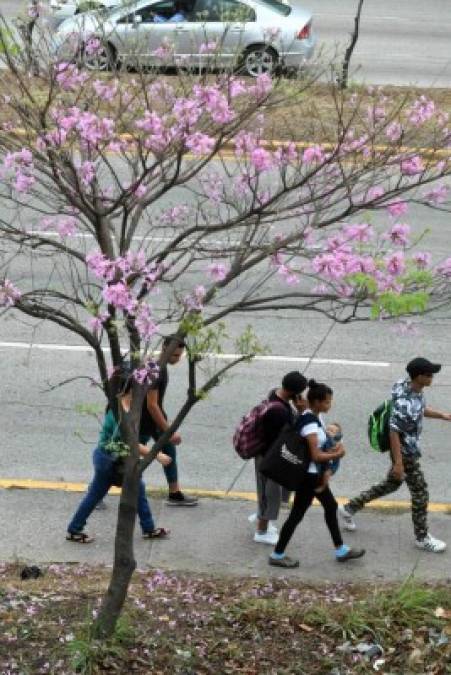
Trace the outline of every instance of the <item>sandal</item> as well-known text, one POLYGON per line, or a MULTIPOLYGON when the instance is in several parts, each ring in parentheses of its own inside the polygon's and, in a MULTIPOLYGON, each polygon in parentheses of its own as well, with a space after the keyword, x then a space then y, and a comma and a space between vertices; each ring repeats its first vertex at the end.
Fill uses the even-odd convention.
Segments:
POLYGON ((66 540, 71 541, 76 543, 87 544, 94 542, 94 537, 89 536, 87 533, 81 532, 68 532, 66 536, 66 540))
POLYGON ((143 538, 146 539, 156 539, 165 538, 170 534, 170 530, 167 529, 162 527, 158 527, 151 531, 145 532, 143 534, 143 538))

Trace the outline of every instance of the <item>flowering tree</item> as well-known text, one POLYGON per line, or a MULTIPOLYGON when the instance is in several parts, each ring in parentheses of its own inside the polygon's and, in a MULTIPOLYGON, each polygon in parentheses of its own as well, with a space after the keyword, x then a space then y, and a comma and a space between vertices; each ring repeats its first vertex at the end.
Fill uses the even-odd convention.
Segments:
MULTIPOLYGON (((129 448, 117 522, 114 565, 110 584, 95 624, 98 635, 111 635, 121 610, 134 567, 133 540, 139 478, 169 436, 235 361, 204 374, 202 367, 208 354, 220 351, 226 331, 225 322, 236 313, 285 309, 314 310, 342 323, 372 316, 390 316, 423 311, 446 298, 451 259, 436 261, 425 251, 413 251, 407 217, 412 199, 433 206, 447 201, 448 189, 442 180, 451 173, 450 159, 438 151, 451 142, 446 117, 427 97, 395 104, 378 89, 345 99, 336 91, 334 117, 305 119, 308 132, 327 131, 330 144, 267 143, 262 135, 269 115, 293 109, 303 101, 311 83, 308 79, 287 82, 264 75, 249 81, 229 71, 191 73, 183 67, 170 80, 151 70, 131 74, 112 71, 101 76, 78 69, 76 63, 49 58, 50 49, 39 54, 39 76, 29 79, 26 59, 3 43, 7 90, 2 92, 0 139, 0 204, 7 209, 0 222, 2 249, 0 306, 55 324, 81 337, 95 352, 101 385, 110 405, 117 407, 118 381, 114 376, 126 356, 133 368, 132 407, 119 415, 123 439, 129 448), (173 424, 143 460, 138 455, 138 435, 141 409, 147 386, 158 370, 154 355, 167 328, 188 341, 189 381, 187 397, 173 424), (39 277, 20 278, 17 261, 40 271, 39 277), (385 227, 371 226, 368 214, 376 210, 385 214, 385 227), (413 148, 419 133, 430 150, 421 156, 413 148)), ((250 328, 237 341, 238 360, 249 359, 260 347, 250 328)), ((103 46, 95 36, 83 48, 93 54, 103 46)), ((155 55, 164 62, 173 58, 170 44, 155 55)), ((213 55, 218 45, 209 42, 202 48, 213 55)))

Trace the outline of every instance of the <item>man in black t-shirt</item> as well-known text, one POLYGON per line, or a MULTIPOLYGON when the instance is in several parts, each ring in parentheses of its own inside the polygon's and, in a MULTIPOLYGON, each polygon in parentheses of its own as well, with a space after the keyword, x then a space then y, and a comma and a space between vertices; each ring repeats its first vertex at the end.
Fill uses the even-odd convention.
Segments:
POLYGON ((254 537, 254 542, 274 545, 278 540, 278 531, 269 521, 277 520, 281 503, 282 489, 280 485, 267 478, 260 472, 259 468, 262 457, 278 437, 284 426, 294 420, 294 411, 291 405, 291 401, 298 407, 298 399, 302 399, 302 392, 307 388, 307 380, 299 371, 293 371, 286 374, 283 379, 281 388, 271 391, 267 399, 278 404, 270 407, 263 417, 263 425, 265 441, 265 450, 255 458, 255 469, 258 506, 257 515, 257 527, 254 537))
MULTIPOLYGON (((166 364, 160 367, 159 377, 150 387, 143 405, 140 429, 140 442, 145 444, 151 438, 157 440, 161 434, 169 428, 170 424, 163 406, 164 398, 168 383, 168 369, 166 364)), ((172 461, 164 470, 168 484, 169 492, 166 504, 173 506, 196 506, 198 502, 197 498, 186 495, 181 491, 178 479, 178 472, 176 452, 176 446, 180 444, 182 439, 179 432, 174 432, 167 443, 163 446, 162 451, 171 457, 172 461)), ((176 344, 167 361, 170 366, 179 363, 185 348, 185 342, 173 336, 169 336, 164 339, 162 349, 162 356, 167 348, 176 340, 176 344)))

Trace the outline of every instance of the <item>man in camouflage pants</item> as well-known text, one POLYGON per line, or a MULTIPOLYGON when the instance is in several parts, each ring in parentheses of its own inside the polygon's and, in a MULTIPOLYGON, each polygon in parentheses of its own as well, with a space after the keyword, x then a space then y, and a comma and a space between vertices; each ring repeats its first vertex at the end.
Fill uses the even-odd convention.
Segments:
POLYGON ((411 495, 411 507, 416 547, 431 552, 443 552, 446 548, 446 543, 433 537, 428 533, 427 518, 427 510, 429 497, 427 484, 420 463, 421 452, 419 442, 424 417, 451 421, 451 414, 434 410, 426 406, 423 389, 431 385, 434 374, 440 371, 442 365, 432 363, 425 358, 417 357, 408 363, 406 369, 409 377, 396 382, 392 389, 392 409, 389 423, 390 427, 390 441, 392 465, 385 480, 363 492, 338 509, 345 528, 349 530, 356 530, 353 515, 371 501, 396 491, 405 480, 411 495))

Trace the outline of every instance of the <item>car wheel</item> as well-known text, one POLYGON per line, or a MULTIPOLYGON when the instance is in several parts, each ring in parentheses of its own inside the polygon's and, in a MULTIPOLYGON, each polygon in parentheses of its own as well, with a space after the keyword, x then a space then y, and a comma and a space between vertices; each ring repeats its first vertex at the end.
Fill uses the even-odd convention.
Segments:
POLYGON ((106 71, 117 66, 117 57, 114 48, 108 42, 100 48, 95 54, 87 54, 83 48, 82 62, 85 68, 89 70, 93 70, 106 71))
POLYGON ((277 53, 271 48, 263 46, 255 46, 246 50, 243 55, 240 67, 241 72, 252 77, 256 77, 265 73, 271 74, 275 71, 278 61, 277 53))

